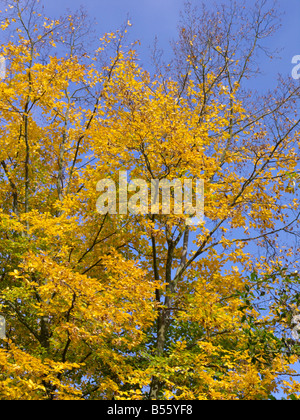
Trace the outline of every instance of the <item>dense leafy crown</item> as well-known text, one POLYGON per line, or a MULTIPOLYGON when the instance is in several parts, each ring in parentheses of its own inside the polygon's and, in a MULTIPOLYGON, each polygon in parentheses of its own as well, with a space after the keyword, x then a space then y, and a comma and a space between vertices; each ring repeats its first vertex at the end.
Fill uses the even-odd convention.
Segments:
POLYGON ((279 88, 263 99, 246 90, 247 80, 256 69, 251 65, 255 50, 275 28, 274 11, 265 11, 265 2, 259 2, 252 13, 237 6, 212 12, 204 9, 198 14, 187 6, 180 28, 172 65, 159 64, 159 54, 154 54, 157 69, 155 77, 141 67, 134 46, 124 47, 129 24, 121 30, 103 35, 93 53, 87 50, 89 28, 83 12, 56 20, 45 17, 37 1, 12 0, 2 14, 3 52, 7 65, 6 77, 0 81, 0 311, 6 322, 6 339, 0 341, 0 398, 37 400, 96 399, 269 399, 280 384, 291 399, 300 391, 290 365, 297 361, 298 343, 291 338, 292 320, 298 309, 297 250, 290 240, 296 236, 299 209, 297 195, 299 148, 299 121, 296 111, 299 104, 299 89, 292 80, 280 80, 279 88), (203 224, 187 227, 185 214, 99 214, 96 209, 98 181, 109 177, 118 184, 119 171, 127 171, 131 179, 153 180, 204 179, 205 217, 203 224))

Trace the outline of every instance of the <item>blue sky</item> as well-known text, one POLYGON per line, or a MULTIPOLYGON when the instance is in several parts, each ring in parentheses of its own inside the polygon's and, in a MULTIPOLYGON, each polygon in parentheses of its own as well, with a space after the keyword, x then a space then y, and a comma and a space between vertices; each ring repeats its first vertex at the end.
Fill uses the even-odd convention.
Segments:
MULTIPOLYGON (((98 23, 97 31, 100 37, 103 33, 116 30, 124 23, 128 16, 133 25, 130 34, 130 40, 137 40, 141 41, 140 56, 146 67, 149 54, 149 49, 153 44, 154 37, 158 37, 160 47, 167 53, 170 49, 170 40, 176 38, 179 15, 184 5, 184 0, 69 0, 51 1, 43 1, 48 15, 57 17, 63 14, 68 9, 73 11, 84 5, 90 16, 96 19, 98 23)), ((290 74, 293 67, 291 63, 292 57, 300 54, 300 27, 299 23, 300 11, 300 0, 278 0, 276 9, 282 17, 282 27, 275 36, 268 41, 271 48, 281 48, 281 59, 273 61, 262 59, 261 68, 264 74, 257 79, 255 85, 258 90, 275 87, 278 72, 286 75, 290 74)), ((231 0, 216 0, 216 4, 228 4, 231 0)), ((212 0, 202 0, 207 6, 213 6, 212 0)), ((201 0, 191 0, 192 5, 201 5, 201 0)), ((246 0, 246 3, 253 6, 254 0, 246 0)))

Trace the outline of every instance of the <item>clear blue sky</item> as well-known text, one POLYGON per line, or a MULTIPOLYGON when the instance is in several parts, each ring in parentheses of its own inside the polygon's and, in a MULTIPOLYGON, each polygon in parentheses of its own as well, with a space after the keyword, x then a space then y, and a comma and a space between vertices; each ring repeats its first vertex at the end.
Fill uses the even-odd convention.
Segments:
MULTIPOLYGON (((133 25, 131 29, 130 39, 141 41, 140 56, 146 66, 149 49, 153 44, 154 39, 157 34, 160 46, 167 53, 170 48, 169 40, 176 38, 180 10, 184 7, 184 0, 67 0, 51 1, 47 0, 43 2, 47 13, 52 16, 59 17, 68 9, 73 11, 84 5, 91 17, 95 18, 98 23, 97 31, 99 35, 116 30, 124 23, 128 16, 133 25)), ((256 80, 257 90, 274 87, 278 72, 286 75, 291 73, 292 67, 291 60, 294 55, 300 55, 300 0, 278 0, 276 9, 282 16, 282 27, 275 36, 270 39, 269 44, 271 48, 277 47, 282 48, 281 60, 271 61, 264 59, 260 67, 265 74, 256 80)), ((230 3, 230 0, 215 0, 217 4, 230 3)), ((190 0, 193 5, 201 4, 202 0, 190 0)), ((214 5, 211 0, 202 1, 209 6, 214 5)), ((247 0, 248 5, 254 6, 254 0, 247 0)))

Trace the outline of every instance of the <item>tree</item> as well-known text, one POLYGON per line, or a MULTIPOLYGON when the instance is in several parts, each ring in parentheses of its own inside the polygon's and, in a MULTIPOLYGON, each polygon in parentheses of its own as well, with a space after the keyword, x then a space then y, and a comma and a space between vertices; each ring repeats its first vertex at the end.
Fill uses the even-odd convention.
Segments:
MULTIPOLYGON (((84 50, 86 18, 83 12, 56 20, 46 18, 36 1, 24 3, 14 0, 6 12, 5 33, 12 29, 18 31, 18 41, 9 40, 1 47, 8 63, 7 77, 0 82, 1 136, 1 232, 0 253, 1 275, 1 312, 7 323, 6 340, 1 340, 0 355, 1 399, 234 399, 267 399, 277 389, 281 374, 293 373, 290 366, 297 358, 297 349, 287 352, 274 328, 284 321, 279 317, 272 321, 259 317, 257 286, 260 276, 269 280, 274 272, 291 261, 279 256, 284 247, 280 232, 292 233, 299 220, 294 185, 297 180, 299 122, 295 112, 300 91, 296 84, 283 82, 275 93, 251 105, 242 85, 259 40, 270 31, 269 20, 273 12, 263 13, 264 2, 257 6, 255 16, 245 21, 249 31, 240 32, 232 20, 238 18, 237 10, 223 10, 222 19, 217 15, 205 20, 215 27, 216 37, 208 44, 198 34, 211 34, 211 28, 201 32, 202 20, 189 20, 191 28, 182 28, 172 77, 162 72, 153 77, 139 65, 134 47, 127 50, 122 46, 127 30, 106 34, 94 54, 84 50), (191 214, 164 214, 114 214, 97 212, 97 183, 107 177, 116 182, 117 208, 121 205, 119 171, 127 171, 131 179, 154 180, 203 179, 205 183, 205 222, 195 227, 186 223, 191 214), (246 51, 242 42, 236 42, 246 54, 241 56, 230 48, 233 27, 251 45, 246 51), (250 246, 253 243, 268 251, 259 258, 250 246)), ((281 382, 291 395, 298 392, 297 384, 281 382)))

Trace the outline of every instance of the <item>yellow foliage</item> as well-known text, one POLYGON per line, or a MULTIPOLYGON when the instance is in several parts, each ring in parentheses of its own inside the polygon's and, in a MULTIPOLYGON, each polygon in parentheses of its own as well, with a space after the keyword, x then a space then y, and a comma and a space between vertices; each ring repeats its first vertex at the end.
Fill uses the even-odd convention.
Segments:
MULTIPOLYGON (((249 114, 242 100, 238 81, 231 87, 220 81, 214 71, 208 72, 205 84, 214 87, 214 94, 207 100, 204 83, 188 74, 183 89, 179 82, 162 76, 153 77, 138 64, 136 51, 122 49, 123 34, 119 32, 104 34, 94 55, 80 54, 70 40, 76 28, 76 20, 71 17, 61 23, 37 15, 38 22, 33 29, 25 26, 18 0, 13 0, 16 13, 14 20, 2 20, 1 29, 6 30, 12 23, 19 27, 18 39, 1 46, 9 63, 7 77, 0 82, 0 162, 1 166, 0 189, 0 308, 7 321, 6 339, 0 341, 0 400, 130 399, 139 400, 155 396, 166 400, 267 399, 282 385, 288 395, 299 392, 299 385, 292 379, 281 382, 281 374, 294 374, 290 364, 295 362, 292 356, 283 354, 270 317, 263 317, 249 300, 250 283, 248 275, 253 271, 268 276, 294 251, 289 250, 282 256, 255 258, 248 246, 251 240, 260 246, 270 232, 275 233, 279 222, 288 224, 290 211, 296 211, 299 203, 294 198, 283 206, 282 201, 293 190, 287 186, 287 175, 295 171, 294 139, 290 127, 295 121, 286 122, 286 134, 276 144, 261 119, 249 114), (99 214, 96 209, 97 183, 106 177, 118 182, 119 171, 128 171, 131 179, 143 179, 150 185, 152 179, 203 179, 205 184, 205 222, 196 227, 186 228, 187 215, 165 215, 99 214), (115 55, 103 66, 102 55, 111 47, 116 47, 115 55), (64 23, 66 32, 57 37, 55 30, 64 23), (184 244, 192 239, 195 244, 184 253, 184 244), (47 60, 40 58, 45 48, 47 60)), ((192 49, 197 42, 194 37, 189 45, 192 49)), ((223 54, 222 46, 217 46, 216 51, 223 54)), ((276 248, 276 240, 268 244, 276 248)))

